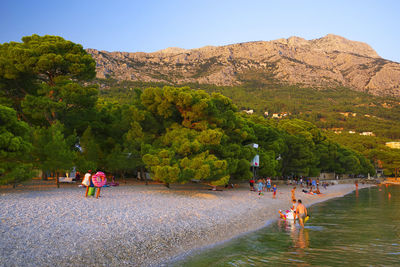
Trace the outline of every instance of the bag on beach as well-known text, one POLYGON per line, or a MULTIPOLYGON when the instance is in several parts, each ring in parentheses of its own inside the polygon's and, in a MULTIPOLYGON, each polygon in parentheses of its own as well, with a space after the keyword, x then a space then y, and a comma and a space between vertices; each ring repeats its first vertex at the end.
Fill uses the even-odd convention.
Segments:
POLYGON ((88 196, 94 196, 95 194, 95 187, 89 187, 88 194, 88 196))

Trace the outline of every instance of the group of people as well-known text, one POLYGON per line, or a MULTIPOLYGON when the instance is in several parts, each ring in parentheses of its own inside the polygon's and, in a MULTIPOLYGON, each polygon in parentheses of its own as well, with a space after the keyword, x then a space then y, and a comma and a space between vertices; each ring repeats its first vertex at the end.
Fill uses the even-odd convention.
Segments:
MULTIPOLYGON (((86 173, 82 182, 82 185, 86 187, 85 197, 88 197, 88 195, 94 195, 94 191, 96 191, 96 198, 100 197, 100 192, 102 187, 107 186, 107 182, 106 175, 102 172, 97 172, 96 174, 92 174, 92 170, 88 170, 88 172, 86 173)), ((113 178, 113 184, 114 182, 114 176, 113 178)))
POLYGON ((301 177, 297 177, 292 180, 287 180, 287 185, 297 185, 302 187, 306 187, 308 189, 315 189, 321 185, 325 190, 326 188, 326 187, 330 185, 329 183, 324 181, 321 184, 319 179, 307 178, 308 177, 299 176, 301 177))
POLYGON ((304 226, 305 220, 308 215, 307 209, 303 204, 301 200, 302 199, 297 200, 297 207, 296 204, 296 199, 293 199, 293 204, 289 211, 286 212, 286 214, 283 214, 281 210, 279 210, 279 213, 282 219, 287 220, 285 219, 293 219, 294 221, 299 218, 299 222, 300 226, 304 228, 304 226), (289 213, 292 217, 291 218, 287 218, 289 213))
POLYGON ((299 221, 299 223, 303 228, 304 226, 305 220, 308 215, 307 208, 303 205, 301 200, 299 198, 296 202, 295 193, 296 187, 294 187, 291 191, 292 205, 290 209, 284 214, 280 209, 279 211, 280 217, 283 219, 292 219, 295 221, 298 217, 299 221), (297 202, 297 207, 296 205, 297 202))
POLYGON ((255 180, 253 179, 252 178, 249 182, 250 187, 250 191, 256 191, 257 191, 259 196, 263 195, 265 191, 270 192, 271 192, 272 189, 273 194, 273 198, 276 198, 277 189, 277 185, 275 183, 272 187, 271 179, 270 178, 264 179, 266 178, 261 178, 257 180, 257 190, 256 190, 255 185, 255 180))

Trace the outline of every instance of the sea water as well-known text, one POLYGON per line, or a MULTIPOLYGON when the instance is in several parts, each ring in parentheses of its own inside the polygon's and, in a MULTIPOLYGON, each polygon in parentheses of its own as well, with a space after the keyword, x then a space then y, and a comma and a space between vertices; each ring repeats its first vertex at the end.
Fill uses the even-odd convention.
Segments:
POLYGON ((376 187, 366 188, 339 198, 334 199, 314 205, 308 208, 311 217, 303 230, 300 225, 280 220, 262 229, 232 240, 223 244, 190 256, 181 261, 174 263, 173 266, 218 266, 400 266, 400 186, 390 185, 383 185, 376 187))

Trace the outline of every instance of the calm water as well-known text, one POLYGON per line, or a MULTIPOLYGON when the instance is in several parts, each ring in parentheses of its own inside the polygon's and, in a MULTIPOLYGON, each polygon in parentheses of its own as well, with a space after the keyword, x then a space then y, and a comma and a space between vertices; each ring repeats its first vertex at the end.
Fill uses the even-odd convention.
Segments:
POLYGON ((305 229, 300 229, 299 225, 294 225, 279 221, 265 228, 195 255, 188 257, 174 266, 305 266, 400 266, 400 186, 382 186, 364 189, 341 198, 335 199, 315 205, 309 208, 311 218, 307 223, 305 229))

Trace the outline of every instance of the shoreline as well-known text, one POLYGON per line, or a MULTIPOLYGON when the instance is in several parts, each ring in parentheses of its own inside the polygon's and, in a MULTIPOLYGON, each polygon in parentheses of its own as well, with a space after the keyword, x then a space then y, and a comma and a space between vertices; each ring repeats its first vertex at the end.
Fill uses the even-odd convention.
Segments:
MULTIPOLYGON (((219 246, 232 241, 241 237, 252 233, 258 231, 271 225, 277 222, 280 219, 278 215, 276 218, 268 220, 263 226, 244 232, 225 240, 218 241, 218 242, 201 247, 195 248, 181 254, 173 256, 170 260, 162 263, 158 263, 158 265, 153 266, 172 266, 190 256, 200 254, 205 251, 219 246)), ((347 195, 352 193, 357 190, 355 188, 348 192, 341 195, 336 196, 307 204, 306 207, 308 209, 313 206, 320 203, 330 200, 343 197, 347 195)), ((359 186, 359 190, 375 186, 371 184, 367 184, 365 185, 359 186)), ((350 184, 344 184, 347 185, 352 185, 350 184)))
MULTIPOLYGON (((168 189, 160 185, 115 187, 102 190, 100 199, 83 198, 84 190, 80 188, 65 188, 50 190, 0 194, 0 241, 0 257, 5 265, 18 265, 31 266, 56 264, 63 266, 90 265, 109 265, 164 266, 178 261, 189 255, 217 245, 268 226, 279 218, 277 210, 290 207, 290 192, 292 186, 278 185, 277 199, 272 199, 272 193, 266 192, 260 198, 256 192, 250 192, 247 184, 242 184, 239 188, 216 191, 206 190, 205 186, 189 185, 178 185, 168 189)), ((323 196, 307 195, 301 192, 301 188, 296 189, 296 198, 300 198, 307 207, 316 203, 343 196, 355 190, 354 184, 338 184, 322 190, 323 196)), ((359 189, 371 186, 360 185, 359 189)))

